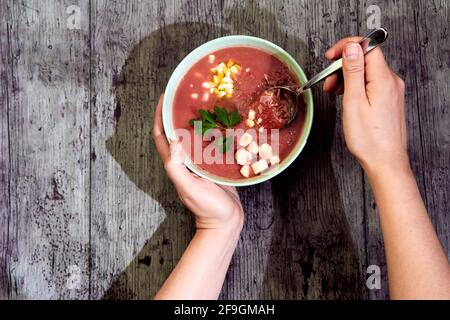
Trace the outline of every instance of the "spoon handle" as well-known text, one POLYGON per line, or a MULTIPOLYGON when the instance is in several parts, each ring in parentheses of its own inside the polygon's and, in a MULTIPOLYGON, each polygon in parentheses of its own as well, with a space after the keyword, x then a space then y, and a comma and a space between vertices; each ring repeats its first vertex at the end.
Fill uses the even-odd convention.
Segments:
MULTIPOLYGON (((364 54, 366 54, 375 48, 382 43, 387 39, 388 35, 387 31, 383 28, 377 28, 364 37, 360 42, 360 44, 363 50, 364 54)), ((342 67, 342 58, 338 59, 329 65, 329 66, 313 77, 301 87, 301 91, 307 90, 312 86, 319 82, 333 73, 341 69, 342 67)))

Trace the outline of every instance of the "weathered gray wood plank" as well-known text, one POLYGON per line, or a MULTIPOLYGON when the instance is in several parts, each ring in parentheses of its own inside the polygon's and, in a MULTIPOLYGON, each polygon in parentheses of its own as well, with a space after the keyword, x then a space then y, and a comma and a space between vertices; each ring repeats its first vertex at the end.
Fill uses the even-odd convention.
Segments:
MULTIPOLYGON (((406 81, 410 158, 419 186, 446 252, 450 256, 450 232, 448 193, 450 189, 449 66, 449 3, 445 1, 293 1, 116 1, 93 0, 74 2, 80 9, 80 30, 69 30, 66 25, 68 2, 32 1, 0 3, 0 105, 0 298, 98 298, 145 299, 153 296, 179 259, 193 233, 192 217, 182 206, 165 174, 150 138, 154 106, 174 68, 189 51, 206 41, 226 34, 248 34, 268 39, 282 46, 296 58, 309 76, 327 65, 323 55, 328 46, 343 36, 366 33, 367 6, 377 4, 382 11, 381 22, 392 34, 383 49, 390 64, 406 81)), ((299 159, 289 170, 270 182, 239 190, 246 212, 246 223, 221 294, 222 299, 255 299, 360 298, 383 299, 388 297, 385 259, 377 209, 366 177, 346 149, 341 126, 341 102, 316 87, 314 91, 315 119, 309 142, 299 159), (382 290, 369 290, 365 287, 366 269, 373 263, 382 269, 382 290)))
MULTIPOLYGON (((7 242, 6 257, 2 248, 2 267, 6 263, 8 279, 6 290, 2 289, 2 296, 14 299, 19 298, 37 299, 48 298, 89 298, 89 215, 88 211, 89 199, 89 54, 88 15, 82 16, 80 30, 69 30, 66 26, 66 5, 60 2, 48 1, 8 1, 1 6, 8 16, 6 24, 6 39, 2 33, 2 52, 8 55, 10 72, 2 81, 2 86, 10 90, 7 107, 9 134, 9 179, 10 207, 2 210, 2 215, 7 214, 7 226, 1 226, 2 239, 6 236, 7 242)), ((88 13, 88 3, 81 0, 79 6, 82 12, 88 13)))
MULTIPOLYGON (((322 95, 319 88, 314 88, 315 108, 315 123, 308 144, 296 164, 271 182, 241 190, 241 194, 246 210, 247 223, 242 238, 229 272, 232 281, 226 283, 222 297, 227 298, 304 299, 309 298, 360 297, 362 292, 358 254, 363 229, 361 223, 362 210, 361 173, 355 163, 346 163, 348 157, 342 150, 342 141, 333 142, 334 125, 336 120, 335 98, 322 95), (334 176, 339 176, 341 164, 354 171, 350 176, 341 176, 339 185, 334 176), (331 156, 332 145, 337 150, 332 157, 339 171, 336 175, 331 156), (355 237, 356 245, 352 243, 351 232, 355 237), (266 225, 267 230, 261 230, 261 225, 266 225), (260 274, 265 275, 259 283, 260 274), (339 191, 345 192, 339 198, 339 191)), ((349 12, 349 5, 339 6, 331 2, 306 2, 242 1, 241 3, 225 2, 225 26, 231 25, 230 33, 254 35, 265 38, 282 46, 296 58, 309 75, 320 70, 324 65, 323 55, 329 44, 337 39, 330 30, 337 27, 340 32, 338 20, 323 22, 322 17, 337 11, 340 18, 349 12)), ((343 33, 348 34, 348 30, 341 29, 343 33)))
MULTIPOLYGON (((411 33, 416 34, 415 45, 416 60, 415 59, 416 71, 414 77, 407 77, 412 80, 410 84, 416 94, 411 93, 411 100, 415 99, 417 104, 416 113, 421 137, 420 144, 422 158, 413 156, 414 164, 417 169, 417 175, 422 175, 421 192, 427 206, 428 210, 441 242, 450 258, 450 157, 450 83, 449 79, 450 71, 450 44, 448 40, 450 29, 450 5, 448 1, 441 0, 432 2, 420 2, 417 8, 410 6, 408 12, 414 17, 415 29, 411 33)), ((410 140, 410 145, 416 144, 420 141, 410 140)), ((407 68, 410 64, 405 64, 403 68, 407 68)))
MULTIPOLYGON (((448 109, 450 97, 448 78, 449 68, 448 55, 450 48, 447 38, 450 27, 449 12, 449 5, 447 1, 424 2, 420 1, 396 1, 391 4, 383 1, 370 1, 370 4, 378 4, 382 13, 381 23, 390 31, 390 40, 382 47, 387 60, 395 72, 406 81, 406 95, 405 99, 408 135, 408 144, 410 159, 421 193, 445 250, 450 255, 449 233, 450 235, 448 194, 450 187, 450 173, 449 169, 450 149, 449 143, 450 134, 448 109)), ((365 189, 367 220, 367 248, 368 264, 380 265, 382 272, 382 290, 370 290, 370 299, 388 299, 386 265, 377 208, 367 180, 365 178, 365 189)), ((359 11, 364 12, 368 4, 364 2, 359 11)))
POLYGON ((177 3, 153 2, 124 2, 94 1, 91 13, 95 18, 93 25, 93 92, 95 100, 92 116, 92 259, 93 264, 92 287, 93 298, 150 298, 163 282, 181 255, 192 235, 190 214, 185 212, 165 174, 152 142, 150 134, 153 120, 153 109, 177 61, 200 42, 189 44, 189 32, 197 33, 199 28, 181 25, 177 28, 165 27, 178 19, 171 14, 178 11, 177 3))
POLYGON ((0 299, 8 299, 12 280, 9 276, 9 259, 8 259, 11 242, 9 236, 10 203, 9 184, 10 179, 9 132, 8 122, 9 115, 8 111, 10 102, 10 98, 12 95, 12 77, 10 65, 12 64, 12 59, 10 49, 9 33, 10 19, 9 2, 2 2, 0 5, 0 299))

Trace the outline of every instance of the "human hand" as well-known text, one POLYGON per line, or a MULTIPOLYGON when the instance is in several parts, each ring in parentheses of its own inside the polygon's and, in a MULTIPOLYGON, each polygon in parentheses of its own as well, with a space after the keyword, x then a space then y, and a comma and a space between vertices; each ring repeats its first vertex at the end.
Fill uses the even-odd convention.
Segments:
POLYGON ((339 94, 343 93, 343 127, 346 143, 350 152, 358 159, 365 171, 369 174, 376 174, 390 169, 409 168, 409 163, 407 153, 407 140, 404 105, 404 82, 388 66, 380 48, 376 48, 365 56, 359 43, 361 37, 351 37, 339 41, 327 51, 326 56, 330 61, 343 57, 343 83, 340 82, 339 75, 333 75, 327 78, 324 84, 324 91, 333 92, 339 94))
POLYGON ((190 172, 184 165, 184 152, 181 143, 177 141, 171 141, 170 147, 165 135, 162 122, 162 111, 163 95, 161 95, 155 111, 154 125, 152 133, 153 139, 160 157, 164 164, 165 169, 169 177, 173 183, 183 204, 195 215, 197 229, 230 229, 242 228, 244 218, 243 209, 236 188, 227 186, 223 186, 217 185, 190 172))

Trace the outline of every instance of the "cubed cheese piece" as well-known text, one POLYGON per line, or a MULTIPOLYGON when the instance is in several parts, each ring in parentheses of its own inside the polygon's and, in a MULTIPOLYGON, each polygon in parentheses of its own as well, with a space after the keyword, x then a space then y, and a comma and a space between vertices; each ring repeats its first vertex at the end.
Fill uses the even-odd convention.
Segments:
POLYGON ((250 174, 250 167, 249 165, 245 165, 240 169, 240 173, 245 177, 248 178, 250 174))
POLYGON ((252 169, 255 174, 258 174, 262 172, 268 168, 268 164, 266 160, 264 159, 262 159, 256 162, 251 165, 252 169))
POLYGON ((237 163, 241 165, 245 165, 249 163, 250 162, 252 158, 252 154, 246 150, 244 149, 239 149, 238 151, 237 149, 235 156, 237 163))
POLYGON ((245 147, 251 143, 253 139, 252 135, 246 132, 240 137, 239 142, 238 142, 240 146, 245 147))
POLYGON ((270 158, 270 163, 271 165, 275 165, 279 163, 280 163, 280 158, 278 156, 274 155, 270 158))
POLYGON ((255 118, 255 116, 256 114, 254 110, 250 110, 248 114, 248 118, 252 120, 256 119, 255 118))
POLYGON ((265 143, 261 145, 259 149, 259 154, 260 158, 269 160, 272 156, 272 148, 269 144, 265 143))
POLYGON ((247 151, 248 151, 253 154, 257 154, 259 150, 259 148, 258 144, 254 141, 252 141, 247 147, 247 151))

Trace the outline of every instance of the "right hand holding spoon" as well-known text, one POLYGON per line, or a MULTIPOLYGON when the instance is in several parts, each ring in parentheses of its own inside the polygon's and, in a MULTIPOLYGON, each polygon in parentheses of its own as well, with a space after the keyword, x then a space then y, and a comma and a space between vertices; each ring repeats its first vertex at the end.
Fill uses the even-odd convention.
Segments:
POLYGON ((342 70, 344 83, 340 83, 338 74, 334 74, 326 79, 324 86, 324 91, 343 94, 343 127, 345 139, 349 150, 359 161, 368 174, 376 174, 382 170, 398 169, 399 166, 409 168, 409 163, 407 153, 407 141, 404 106, 404 82, 388 66, 380 48, 376 48, 365 56, 359 43, 360 37, 343 38, 325 53, 326 59, 333 60, 343 57, 343 66, 342 70))

